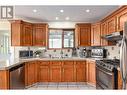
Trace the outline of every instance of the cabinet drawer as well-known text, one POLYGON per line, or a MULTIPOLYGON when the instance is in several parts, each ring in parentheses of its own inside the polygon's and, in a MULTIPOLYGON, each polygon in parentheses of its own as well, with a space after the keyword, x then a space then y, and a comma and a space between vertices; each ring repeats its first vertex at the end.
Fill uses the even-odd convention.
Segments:
POLYGON ((72 61, 67 61, 62 64, 64 65, 73 65, 75 63, 72 61))
POLYGON ((49 62, 47 61, 43 62, 41 62, 40 61, 39 66, 45 66, 49 65, 49 62))
POLYGON ((61 65, 61 62, 57 61, 53 61, 55 62, 50 62, 50 65, 57 66, 61 65))

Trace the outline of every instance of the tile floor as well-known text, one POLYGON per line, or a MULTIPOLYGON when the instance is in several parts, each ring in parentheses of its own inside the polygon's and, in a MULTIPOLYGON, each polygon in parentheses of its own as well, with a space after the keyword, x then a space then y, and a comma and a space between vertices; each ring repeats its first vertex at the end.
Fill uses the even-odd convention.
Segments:
POLYGON ((95 86, 93 86, 89 84, 82 82, 76 82, 78 83, 74 82, 72 82, 66 83, 68 82, 56 83, 51 82, 49 83, 39 83, 35 84, 30 87, 26 88, 29 90, 95 90, 96 89, 95 86))

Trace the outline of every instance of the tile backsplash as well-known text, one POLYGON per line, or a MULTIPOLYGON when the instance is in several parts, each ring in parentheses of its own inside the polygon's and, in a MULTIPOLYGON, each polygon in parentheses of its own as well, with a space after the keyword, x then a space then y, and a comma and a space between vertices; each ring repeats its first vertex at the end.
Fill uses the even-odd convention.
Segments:
MULTIPOLYGON (((44 47, 30 47, 30 49, 31 50, 35 51, 34 52, 39 50, 39 51, 43 52, 41 54, 42 57, 50 57, 48 56, 56 57, 60 57, 61 55, 61 50, 48 50, 44 47)), ((105 48, 107 51, 107 58, 111 59, 115 58, 119 59, 120 51, 120 47, 118 46, 106 46, 101 48, 105 48)), ((19 58, 19 51, 22 50, 28 50, 29 48, 27 47, 12 47, 13 52, 12 53, 11 55, 15 56, 13 57, 15 58, 19 58)), ((65 56, 72 57, 72 49, 62 49, 63 57, 65 56)), ((86 47, 90 49, 92 48, 90 47, 86 47)), ((77 51, 78 54, 79 50, 79 48, 77 51)))
POLYGON ((107 58, 111 59, 115 58, 119 59, 120 55, 120 47, 118 46, 107 46, 103 48, 107 49, 107 58))

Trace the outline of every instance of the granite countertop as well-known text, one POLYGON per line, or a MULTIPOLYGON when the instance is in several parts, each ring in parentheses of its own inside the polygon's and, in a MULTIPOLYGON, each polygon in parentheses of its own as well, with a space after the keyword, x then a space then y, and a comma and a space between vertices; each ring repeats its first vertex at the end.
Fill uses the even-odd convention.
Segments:
POLYGON ((101 59, 93 58, 84 58, 76 57, 72 57, 70 58, 30 58, 18 59, 20 58, 14 59, 12 58, 4 60, 0 60, 0 70, 7 70, 13 67, 24 63, 25 62, 34 61, 38 60, 39 61, 43 60, 41 61, 68 61, 66 60, 71 61, 75 61, 73 60, 78 61, 91 60, 92 61, 99 60, 101 59))

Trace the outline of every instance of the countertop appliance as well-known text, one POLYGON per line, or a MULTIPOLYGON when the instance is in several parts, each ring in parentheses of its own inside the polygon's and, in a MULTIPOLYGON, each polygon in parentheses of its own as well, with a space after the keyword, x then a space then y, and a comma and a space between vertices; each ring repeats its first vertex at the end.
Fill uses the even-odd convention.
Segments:
POLYGON ((9 68, 10 78, 9 81, 10 79, 10 89, 24 89, 25 87, 25 77, 24 64, 20 64, 20 65, 13 67, 10 69, 9 68))
POLYGON ((20 51, 19 52, 19 58, 29 58, 33 57, 33 51, 31 50, 22 50, 20 51))
POLYGON ((120 62, 120 60, 116 59, 115 60, 109 59, 106 59, 102 60, 97 60, 96 63, 96 89, 117 89, 118 87, 118 72, 117 67, 119 66, 120 62))
POLYGON ((106 49, 99 48, 101 49, 97 48, 96 49, 92 49, 91 52, 91 57, 94 58, 106 58, 107 51, 106 50, 106 49))
POLYGON ((121 74, 123 85, 122 85, 124 90, 125 89, 126 89, 127 73, 127 22, 125 22, 124 25, 123 34, 123 38, 121 42, 120 53, 120 68, 121 74))

